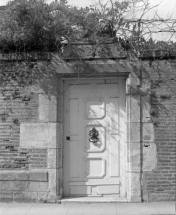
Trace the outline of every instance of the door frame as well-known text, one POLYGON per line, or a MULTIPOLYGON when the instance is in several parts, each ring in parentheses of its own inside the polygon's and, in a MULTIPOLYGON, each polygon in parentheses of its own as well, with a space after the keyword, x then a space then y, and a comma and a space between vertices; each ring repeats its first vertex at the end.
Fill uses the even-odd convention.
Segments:
MULTIPOLYGON (((103 74, 96 76, 98 75, 94 75, 89 78, 83 78, 86 79, 100 79, 98 80, 109 78, 117 78, 125 80, 125 85, 127 86, 124 86, 126 90, 124 93, 125 98, 126 96, 126 117, 127 121, 125 122, 127 123, 126 130, 127 134, 126 141, 127 139, 126 146, 126 171, 126 178, 125 180, 126 188, 127 194, 126 192, 127 200, 129 203, 131 200, 131 188, 132 184, 131 177, 130 169, 131 165, 130 165, 132 161, 131 162, 131 157, 129 152, 130 148, 130 143, 129 126, 128 126, 130 111, 130 106, 128 105, 127 104, 128 103, 130 98, 129 97, 128 89, 127 84, 128 86, 129 79, 128 77, 129 73, 125 73, 120 76, 115 74, 107 75, 103 75, 103 74)), ((60 183, 59 182, 59 187, 61 199, 63 196, 63 192, 64 172, 63 168, 64 162, 63 164, 64 146, 65 139, 64 141, 65 136, 64 121, 65 120, 64 111, 65 106, 64 105, 64 88, 65 82, 72 80, 79 80, 78 78, 73 76, 73 77, 69 78, 71 77, 61 78, 60 81, 60 87, 62 88, 61 93, 62 91, 62 95, 60 98, 61 101, 59 101, 58 106, 62 103, 62 107, 60 111, 63 114, 59 114, 60 116, 63 115, 62 122, 62 131, 63 131, 60 138, 58 139, 62 139, 62 168, 60 168, 60 173, 58 178, 60 183)))

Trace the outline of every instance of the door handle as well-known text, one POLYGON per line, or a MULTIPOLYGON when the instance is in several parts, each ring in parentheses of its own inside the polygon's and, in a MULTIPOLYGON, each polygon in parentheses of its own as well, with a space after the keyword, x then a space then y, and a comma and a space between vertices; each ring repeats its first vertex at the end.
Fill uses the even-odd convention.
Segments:
POLYGON ((67 135, 66 140, 70 140, 70 136, 68 136, 67 135))

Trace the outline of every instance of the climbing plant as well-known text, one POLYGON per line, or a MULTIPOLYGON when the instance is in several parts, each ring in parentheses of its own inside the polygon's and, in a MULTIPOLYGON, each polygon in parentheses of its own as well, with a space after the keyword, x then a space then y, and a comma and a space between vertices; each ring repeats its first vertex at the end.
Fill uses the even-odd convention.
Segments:
POLYGON ((113 0, 99 0, 89 7, 81 8, 68 5, 67 1, 63 0, 58 2, 54 1, 48 4, 43 0, 14 0, 9 2, 3 10, 0 10, 0 48, 1 52, 30 52, 35 51, 42 52, 53 52, 62 50, 65 45, 69 42, 81 41, 96 42, 103 42, 108 41, 115 42, 119 42, 125 50, 133 50, 140 51, 144 49, 152 49, 156 48, 165 49, 172 49, 175 44, 172 40, 174 35, 176 22, 170 18, 171 19, 166 19, 160 18, 156 12, 151 12, 159 5, 151 6, 148 0, 128 0, 123 1, 113 0), (153 34, 162 33, 162 31, 170 35, 170 36, 168 41, 156 41, 152 38, 153 34), (144 19, 147 13, 150 13, 151 18, 150 20, 144 19), (163 27, 160 26, 164 23, 163 27))

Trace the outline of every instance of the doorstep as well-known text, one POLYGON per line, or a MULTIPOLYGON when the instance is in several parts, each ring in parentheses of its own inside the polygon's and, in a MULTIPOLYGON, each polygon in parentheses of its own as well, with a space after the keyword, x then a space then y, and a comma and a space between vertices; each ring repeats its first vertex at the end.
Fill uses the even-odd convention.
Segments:
POLYGON ((61 199, 61 203, 124 203, 122 202, 126 203, 128 202, 126 198, 114 197, 63 197, 65 198, 61 199))

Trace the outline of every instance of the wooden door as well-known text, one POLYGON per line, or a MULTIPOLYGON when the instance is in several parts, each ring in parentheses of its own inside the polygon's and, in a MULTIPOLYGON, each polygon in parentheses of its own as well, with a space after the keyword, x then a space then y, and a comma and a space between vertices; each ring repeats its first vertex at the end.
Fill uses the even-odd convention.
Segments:
POLYGON ((65 131, 64 136, 65 140, 64 147, 64 196, 116 196, 125 197, 126 195, 125 177, 126 153, 126 125, 125 90, 125 79, 104 79, 102 80, 86 80, 77 82, 75 81, 67 81, 65 84, 65 131))

